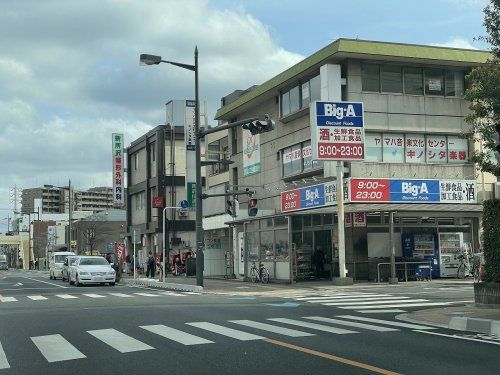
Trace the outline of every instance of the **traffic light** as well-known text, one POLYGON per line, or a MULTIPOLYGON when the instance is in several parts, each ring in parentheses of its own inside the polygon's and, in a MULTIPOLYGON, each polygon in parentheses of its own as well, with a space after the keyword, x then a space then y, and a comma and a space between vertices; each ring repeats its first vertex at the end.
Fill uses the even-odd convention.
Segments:
POLYGON ((235 201, 227 200, 227 208, 226 212, 233 218, 237 216, 236 207, 236 203, 235 201))
POLYGON ((250 198, 248 201, 248 216, 252 216, 250 217, 256 216, 258 211, 257 204, 258 200, 255 198, 250 198))
POLYGON ((256 120, 249 123, 243 125, 243 129, 249 130, 253 135, 259 134, 263 133, 268 132, 274 129, 274 121, 269 119, 267 116, 262 119, 256 120))

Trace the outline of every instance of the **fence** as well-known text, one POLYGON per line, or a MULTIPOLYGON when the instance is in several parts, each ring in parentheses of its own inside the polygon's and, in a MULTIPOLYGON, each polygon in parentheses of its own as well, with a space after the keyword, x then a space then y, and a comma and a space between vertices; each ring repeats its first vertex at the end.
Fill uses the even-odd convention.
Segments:
MULTIPOLYGON (((425 279, 432 280, 432 262, 420 262, 410 261, 408 262, 395 262, 396 268, 396 277, 401 281, 416 280, 420 280, 425 279)), ((382 282, 380 281, 387 280, 391 276, 390 272, 391 262, 385 263, 377 263, 377 282, 382 282)))

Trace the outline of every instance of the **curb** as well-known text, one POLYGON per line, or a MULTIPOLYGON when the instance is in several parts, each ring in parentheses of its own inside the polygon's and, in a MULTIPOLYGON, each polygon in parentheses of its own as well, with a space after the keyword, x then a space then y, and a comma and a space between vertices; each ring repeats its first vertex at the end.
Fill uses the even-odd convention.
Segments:
POLYGON ((464 317, 452 317, 447 328, 460 331, 468 331, 482 333, 489 335, 494 335, 500 337, 500 321, 496 320, 476 318, 464 317))
POLYGON ((203 287, 194 285, 178 284, 174 283, 162 282, 156 280, 146 279, 136 279, 134 280, 128 280, 124 281, 124 284, 127 284, 141 286, 145 286, 155 288, 170 290, 176 291, 197 292, 203 292, 203 287))
POLYGON ((398 320, 404 321, 416 324, 421 324, 435 327, 440 328, 449 328, 448 325, 444 324, 437 323, 425 320, 421 320, 415 319, 410 318, 408 313, 404 313, 406 314, 401 314, 394 317, 398 320))

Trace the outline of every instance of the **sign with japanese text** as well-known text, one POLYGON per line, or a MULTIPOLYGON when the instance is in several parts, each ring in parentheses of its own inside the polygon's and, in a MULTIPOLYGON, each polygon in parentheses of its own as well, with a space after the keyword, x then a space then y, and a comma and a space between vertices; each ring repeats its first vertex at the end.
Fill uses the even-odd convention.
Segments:
POLYGON ((423 180, 411 179, 383 179, 361 178, 351 178, 349 183, 350 187, 350 202, 363 202, 380 203, 384 202, 397 203, 425 203, 429 202, 440 203, 477 203, 477 190, 475 181, 457 180, 433 180, 427 179, 423 180))
POLYGON ((332 102, 316 101, 310 104, 310 116, 311 138, 313 160, 328 160, 333 161, 338 160, 357 161, 364 160, 365 153, 364 136, 363 104, 358 102, 332 102))
POLYGON ((124 162, 123 153, 123 134, 119 133, 112 133, 112 158, 113 172, 113 207, 122 207, 124 204, 124 167, 123 160, 124 162))
POLYGON ((187 199, 190 203, 190 207, 195 207, 195 196, 188 193, 193 191, 193 187, 196 182, 196 143, 195 112, 196 102, 192 100, 186 100, 185 103, 184 133, 185 141, 185 156, 186 160, 185 179, 185 186, 187 194, 187 199))
POLYGON ((468 143, 466 139, 461 138, 458 136, 451 136, 451 135, 447 137, 447 141, 448 163, 467 163, 469 156, 468 147, 468 143))
MULTIPOLYGON (((260 134, 253 134, 248 130, 242 129, 242 135, 243 165, 243 174, 245 177, 261 172, 260 151, 260 134)), ((300 157, 300 149, 299 151, 299 159, 300 157)))
POLYGON ((162 196, 154 196, 153 199, 152 204, 153 208, 163 208, 164 206, 164 197, 162 196))
POLYGON ((405 141, 405 159, 406 163, 425 163, 426 157, 425 153, 426 147, 425 140, 425 136, 421 134, 407 134, 405 141))
POLYGON ((427 152, 426 159, 427 163, 447 163, 447 140, 446 136, 434 135, 427 135, 426 139, 427 143, 427 152))
POLYGON ((354 227, 365 227, 367 226, 366 215, 364 212, 357 212, 353 213, 353 223, 354 227))
POLYGON ((329 206, 336 204, 337 197, 336 194, 336 181, 332 181, 326 183, 299 188, 287 191, 281 193, 281 210, 282 212, 329 206))

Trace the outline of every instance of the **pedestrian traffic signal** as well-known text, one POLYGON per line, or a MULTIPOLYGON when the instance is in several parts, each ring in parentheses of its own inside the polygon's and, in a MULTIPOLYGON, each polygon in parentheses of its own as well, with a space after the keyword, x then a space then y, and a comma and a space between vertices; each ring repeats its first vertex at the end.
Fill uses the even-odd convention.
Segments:
POLYGON ((258 211, 257 204, 258 200, 255 198, 250 198, 248 201, 248 216, 256 216, 258 211))
POLYGON ((236 207, 235 201, 227 200, 227 208, 226 212, 233 218, 237 216, 236 207))
POLYGON ((243 129, 249 130, 253 135, 259 134, 263 133, 268 132, 274 129, 274 121, 270 120, 266 115, 263 119, 256 120, 249 123, 243 125, 243 129))

